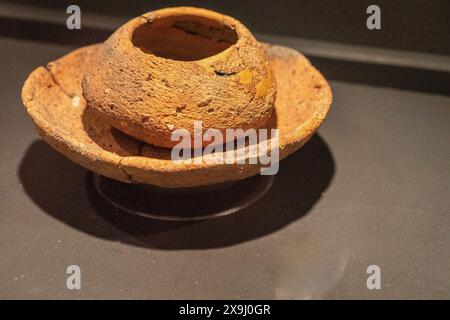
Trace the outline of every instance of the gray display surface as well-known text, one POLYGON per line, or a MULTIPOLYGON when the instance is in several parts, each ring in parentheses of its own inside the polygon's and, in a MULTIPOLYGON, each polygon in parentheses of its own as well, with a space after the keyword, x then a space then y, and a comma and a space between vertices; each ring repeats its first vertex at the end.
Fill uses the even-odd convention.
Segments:
POLYGON ((305 298, 450 298, 450 124, 450 97, 336 81, 330 81, 335 98, 328 118, 308 144, 284 161, 270 191, 251 206, 233 215, 201 222, 160 222, 129 215, 109 206, 92 192, 92 174, 61 156, 40 139, 22 105, 20 93, 23 82, 32 69, 69 52, 73 47, 28 41, 0 38, 1 83, 0 134, 1 156, 0 211, 0 298, 77 298, 242 299, 305 298), (68 290, 66 269, 70 264, 81 267, 81 290, 68 290), (368 265, 378 265, 381 270, 381 290, 369 290, 366 285, 368 265))

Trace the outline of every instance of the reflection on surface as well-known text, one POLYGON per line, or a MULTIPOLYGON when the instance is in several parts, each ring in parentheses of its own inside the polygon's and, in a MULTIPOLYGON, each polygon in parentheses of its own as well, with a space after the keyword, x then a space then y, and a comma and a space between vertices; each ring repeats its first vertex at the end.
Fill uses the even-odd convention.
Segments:
POLYGON ((278 255, 275 263, 271 266, 274 280, 275 297, 278 299, 323 299, 329 291, 337 284, 344 274, 347 264, 349 256, 346 246, 337 245, 332 236, 331 241, 315 242, 308 240, 293 243, 281 249, 278 255))
POLYGON ((170 189, 160 188, 153 186, 134 184, 127 184, 94 174, 92 180, 93 184, 100 197, 115 207, 126 212, 140 216, 158 220, 175 221, 190 221, 201 220, 219 217, 234 213, 247 207, 264 195, 270 188, 276 176, 257 176, 241 181, 201 187, 170 189))

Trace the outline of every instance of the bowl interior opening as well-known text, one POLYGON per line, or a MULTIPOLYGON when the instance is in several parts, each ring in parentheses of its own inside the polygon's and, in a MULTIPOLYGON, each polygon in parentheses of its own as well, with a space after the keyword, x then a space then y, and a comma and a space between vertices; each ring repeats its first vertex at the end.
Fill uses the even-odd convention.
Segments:
POLYGON ((169 17, 159 18, 150 23, 145 23, 137 28, 132 35, 132 42, 135 47, 139 47, 143 52, 152 54, 159 57, 183 61, 192 61, 204 59, 216 55, 225 50, 237 42, 238 37, 235 31, 230 27, 221 22, 199 16, 185 15, 169 17))

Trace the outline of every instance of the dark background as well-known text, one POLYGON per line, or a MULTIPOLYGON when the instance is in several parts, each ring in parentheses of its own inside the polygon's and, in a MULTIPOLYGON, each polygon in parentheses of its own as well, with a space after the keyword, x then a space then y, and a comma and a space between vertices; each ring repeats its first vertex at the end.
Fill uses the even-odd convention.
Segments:
POLYGON ((449 55, 450 51, 450 1, 446 0, 400 0, 358 0, 346 1, 330 0, 326 1, 310 0, 271 1, 251 0, 166 1, 137 0, 131 1, 114 0, 102 1, 83 0, 79 1, 71 0, 54 1, 50 0, 12 0, 0 2, 29 5, 31 11, 33 7, 60 9, 64 12, 69 4, 78 4, 83 12, 92 12, 123 17, 132 17, 162 7, 182 5, 199 6, 216 10, 235 17, 244 22, 252 31, 287 35, 310 39, 322 40, 352 44, 449 55), (366 8, 373 3, 381 7, 382 29, 370 31, 366 27, 366 8))
MULTIPOLYGON (((0 2, 0 95, 2 99, 0 110, 0 174, 0 298, 57 299, 153 298, 162 299, 312 299, 450 299, 450 223, 449 172, 450 102, 449 1, 252 1, 246 0, 200 1, 28 1, 0 2), (327 119, 307 144, 283 162, 271 188, 259 201, 233 215, 195 223, 159 222, 130 214, 110 205, 95 191, 92 173, 63 157, 39 138, 22 105, 20 90, 30 71, 83 45, 103 41, 117 25, 145 11, 176 4, 188 4, 212 8, 239 18, 263 41, 290 46, 304 53, 325 76, 333 90, 334 101, 327 119), (382 11, 382 31, 370 31, 365 28, 366 9, 369 4, 378 4, 382 11), (67 5, 78 2, 82 10, 82 30, 68 30, 65 26, 67 5), (82 268, 82 290, 66 290, 66 267, 74 263, 82 268), (382 268, 382 290, 368 290, 366 267, 374 263, 382 268)), ((151 195, 156 208, 168 209, 162 195, 151 195)), ((185 210, 196 212, 186 205, 185 210)))

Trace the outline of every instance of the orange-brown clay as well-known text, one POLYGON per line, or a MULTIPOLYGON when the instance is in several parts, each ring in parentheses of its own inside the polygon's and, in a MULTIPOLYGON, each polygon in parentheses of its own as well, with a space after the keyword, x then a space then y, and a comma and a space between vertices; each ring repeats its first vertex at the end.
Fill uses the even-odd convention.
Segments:
MULTIPOLYGON (((113 128, 107 123, 102 121, 102 116, 94 110, 86 107, 86 102, 83 97, 81 82, 90 63, 95 60, 99 51, 104 54, 102 44, 78 49, 56 61, 50 63, 47 68, 39 67, 30 74, 22 90, 22 97, 26 110, 33 120, 41 136, 58 151, 75 162, 93 171, 111 178, 127 182, 152 184, 168 188, 198 186, 242 179, 260 173, 260 164, 229 165, 225 164, 181 164, 173 162, 170 157, 170 150, 143 143, 113 128)), ((277 84, 277 95, 271 120, 280 131, 279 143, 281 160, 302 146, 318 128, 328 112, 332 99, 332 93, 326 80, 309 62, 304 56, 294 50, 285 47, 266 45, 265 50, 277 84)))
POLYGON ((97 51, 84 75, 83 95, 90 107, 96 110, 102 121, 137 139, 156 146, 172 147, 178 142, 170 141, 173 129, 184 128, 193 133, 193 120, 203 120, 203 129, 214 128, 223 131, 228 128, 259 128, 265 125, 272 114, 276 93, 276 83, 265 52, 245 26, 235 19, 209 10, 187 7, 176 7, 151 12, 131 20, 118 29, 97 51))

